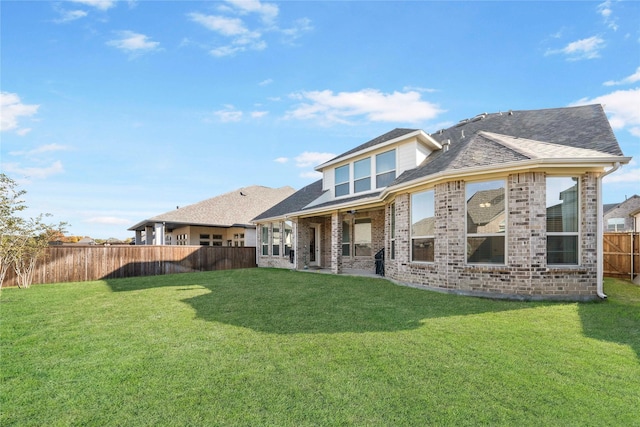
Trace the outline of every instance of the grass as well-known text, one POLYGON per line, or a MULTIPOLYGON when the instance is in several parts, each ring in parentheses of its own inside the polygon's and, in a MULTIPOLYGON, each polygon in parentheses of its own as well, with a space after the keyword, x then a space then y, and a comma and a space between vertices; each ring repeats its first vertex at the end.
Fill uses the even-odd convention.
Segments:
POLYGON ((619 280, 605 280, 605 290, 610 298, 604 303, 555 303, 499 301, 448 295, 397 286, 383 280, 264 269, 240 270, 36 286, 28 290, 4 289, 0 297, 0 426, 109 425, 263 425, 286 426, 325 425, 640 425, 640 287, 619 280))

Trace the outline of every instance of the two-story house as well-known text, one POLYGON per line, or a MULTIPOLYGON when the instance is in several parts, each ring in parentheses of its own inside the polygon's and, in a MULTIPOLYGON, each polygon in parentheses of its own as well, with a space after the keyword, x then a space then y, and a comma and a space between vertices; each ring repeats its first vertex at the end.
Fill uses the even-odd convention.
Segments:
POLYGON ((385 276, 395 281, 448 292, 485 296, 581 300, 603 298, 601 246, 602 224, 602 177, 630 161, 624 157, 601 105, 482 114, 431 134, 418 129, 395 129, 342 154, 316 168, 323 178, 303 188, 253 219, 257 225, 259 266, 301 269, 326 269, 337 275, 351 268, 374 271, 376 254, 383 250, 385 276))

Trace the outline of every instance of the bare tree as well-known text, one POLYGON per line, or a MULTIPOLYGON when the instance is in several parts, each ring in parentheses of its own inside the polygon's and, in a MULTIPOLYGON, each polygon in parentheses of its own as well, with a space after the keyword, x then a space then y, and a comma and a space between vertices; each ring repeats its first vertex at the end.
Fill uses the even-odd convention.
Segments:
POLYGON ((27 208, 22 198, 26 191, 17 189, 17 183, 2 172, 0 175, 0 288, 1 288, 8 269, 12 266, 12 261, 15 256, 15 246, 17 242, 14 237, 19 234, 19 231, 22 227, 22 219, 17 216, 17 214, 27 208))

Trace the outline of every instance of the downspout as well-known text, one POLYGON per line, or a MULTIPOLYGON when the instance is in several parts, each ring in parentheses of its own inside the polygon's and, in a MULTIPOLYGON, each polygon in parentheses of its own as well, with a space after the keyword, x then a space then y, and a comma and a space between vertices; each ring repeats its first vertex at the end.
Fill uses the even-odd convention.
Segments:
POLYGON ((620 162, 616 162, 614 166, 609 170, 597 177, 597 198, 598 202, 597 213, 597 287, 596 291, 599 298, 606 299, 607 297, 603 290, 603 266, 604 262, 603 247, 603 214, 602 191, 602 182, 603 178, 619 169, 621 165, 620 162))

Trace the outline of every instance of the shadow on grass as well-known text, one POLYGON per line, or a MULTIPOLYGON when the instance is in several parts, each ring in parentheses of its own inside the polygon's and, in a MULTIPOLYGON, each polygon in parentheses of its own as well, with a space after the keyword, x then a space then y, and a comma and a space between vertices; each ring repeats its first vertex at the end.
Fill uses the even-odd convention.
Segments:
POLYGON ((608 296, 607 301, 600 303, 584 303, 579 305, 579 312, 585 336, 596 339, 630 346, 640 358, 640 287, 627 281, 616 279, 605 279, 605 292, 608 296))
POLYGON ((443 294, 398 286, 381 279, 341 276, 267 269, 249 269, 179 275, 158 277, 154 280, 145 279, 107 281, 114 291, 129 291, 164 286, 176 287, 176 291, 184 292, 195 286, 204 287, 210 292, 182 300, 193 308, 200 319, 248 328, 261 332, 283 334, 306 333, 375 332, 407 330, 421 327, 423 319, 456 316, 521 309, 544 305, 546 303, 500 301, 443 294))

